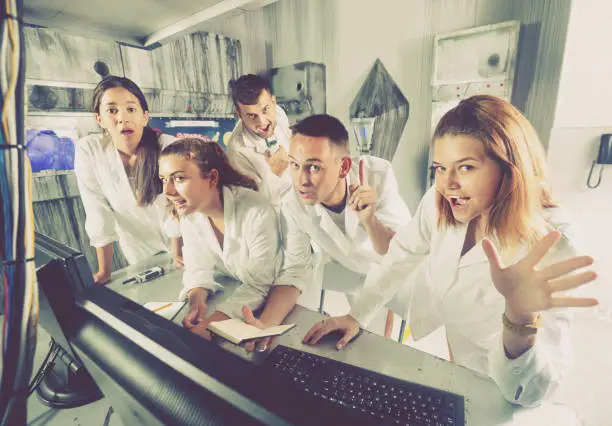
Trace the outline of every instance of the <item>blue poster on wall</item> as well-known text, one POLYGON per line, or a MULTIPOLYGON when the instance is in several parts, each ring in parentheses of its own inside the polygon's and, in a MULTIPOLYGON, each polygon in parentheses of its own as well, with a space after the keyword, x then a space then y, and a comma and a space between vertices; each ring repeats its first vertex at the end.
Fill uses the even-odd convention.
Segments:
MULTIPOLYGON (((78 139, 76 128, 26 128, 26 151, 34 173, 49 170, 74 170, 75 143, 78 139)), ((149 126, 157 131, 179 137, 197 137, 209 141, 216 141, 226 148, 228 139, 237 121, 235 118, 187 118, 165 117, 150 117, 149 126)))
POLYGON ((74 164, 76 132, 72 132, 68 130, 63 131, 47 129, 26 129, 26 152, 34 173, 46 170, 74 170, 74 164))
POLYGON ((178 137, 198 137, 208 141, 214 141, 219 143, 225 148, 227 147, 226 143, 237 121, 235 118, 184 118, 162 117, 151 117, 149 121, 149 126, 155 130, 178 137))

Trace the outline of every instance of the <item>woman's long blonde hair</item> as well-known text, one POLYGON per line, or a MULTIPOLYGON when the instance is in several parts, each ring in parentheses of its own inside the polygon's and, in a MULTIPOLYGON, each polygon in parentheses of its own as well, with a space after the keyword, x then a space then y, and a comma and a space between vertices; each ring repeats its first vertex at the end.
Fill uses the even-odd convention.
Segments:
MULTIPOLYGON (((533 126, 513 105, 499 98, 486 95, 477 95, 462 101, 457 106, 446 113, 439 122, 433 135, 432 142, 447 135, 467 135, 482 142, 487 156, 497 163, 501 172, 500 181, 492 205, 486 230, 486 235, 495 235, 502 251, 515 249, 522 245, 531 246, 541 238, 543 208, 554 207, 551 192, 544 150, 533 126)), ((438 210, 438 227, 457 225, 448 201, 438 193, 436 202, 438 210)))

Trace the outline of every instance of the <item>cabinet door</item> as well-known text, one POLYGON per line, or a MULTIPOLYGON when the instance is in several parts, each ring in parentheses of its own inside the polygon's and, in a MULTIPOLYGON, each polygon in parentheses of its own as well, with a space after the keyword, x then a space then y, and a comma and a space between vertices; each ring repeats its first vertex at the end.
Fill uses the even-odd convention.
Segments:
POLYGON ((465 99, 478 94, 488 94, 510 100, 515 75, 520 27, 520 21, 509 21, 496 24, 477 27, 436 35, 434 43, 434 68, 432 78, 432 96, 434 102, 444 102, 465 99))

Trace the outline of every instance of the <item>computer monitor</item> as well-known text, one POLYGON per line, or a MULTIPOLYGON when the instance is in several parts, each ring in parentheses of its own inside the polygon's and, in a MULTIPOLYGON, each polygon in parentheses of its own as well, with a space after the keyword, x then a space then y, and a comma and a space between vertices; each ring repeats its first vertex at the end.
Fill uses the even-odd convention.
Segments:
POLYGON ((59 346, 53 361, 53 369, 47 373, 36 389, 39 399, 45 404, 55 408, 72 408, 90 403, 103 397, 101 392, 78 358, 68 341, 64 328, 73 320, 75 301, 75 295, 85 287, 93 285, 93 280, 87 260, 81 253, 42 234, 35 233, 35 261, 39 286, 39 323, 51 337, 53 344, 59 346))
POLYGON ((91 273, 86 262, 72 251, 67 250, 64 257, 57 256, 38 271, 39 283, 44 292, 54 290, 48 302, 56 316, 59 332, 51 327, 53 335, 63 339, 69 353, 86 368, 124 423, 132 425, 164 425, 168 424, 191 425, 262 425, 363 424, 359 419, 354 419, 338 406, 321 406, 321 401, 295 386, 289 381, 200 337, 105 287, 92 284, 91 273))
POLYGON ((37 269, 37 277, 42 278, 39 282, 40 290, 40 324, 63 350, 70 356, 75 359, 77 358, 66 338, 59 323, 60 318, 69 317, 74 305, 75 297, 74 295, 86 286, 94 284, 92 277, 71 277, 66 275, 75 271, 85 273, 89 268, 83 264, 83 256, 77 251, 49 237, 39 233, 35 233, 35 262, 37 269), (56 291, 56 286, 68 286, 67 291, 56 291), (55 314, 49 303, 50 298, 53 302, 53 306, 60 308, 55 314), (64 294, 60 298, 59 294, 64 294))

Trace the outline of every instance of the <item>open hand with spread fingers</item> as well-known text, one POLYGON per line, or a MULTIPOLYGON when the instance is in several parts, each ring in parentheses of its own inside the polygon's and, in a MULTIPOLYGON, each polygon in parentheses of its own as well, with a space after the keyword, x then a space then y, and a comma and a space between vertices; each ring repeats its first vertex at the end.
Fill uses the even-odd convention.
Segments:
POLYGON ((598 304, 597 299, 556 295, 556 293, 572 289, 593 281, 597 276, 595 272, 588 271, 572 274, 572 273, 593 263, 593 259, 589 256, 579 256, 567 259, 539 269, 537 265, 558 241, 561 235, 559 231, 552 231, 535 245, 525 257, 518 262, 508 267, 502 267, 498 252, 490 241, 485 239, 482 244, 490 265, 492 279, 496 288, 506 299, 506 310, 515 318, 532 315, 538 312, 559 307, 590 307, 598 304))

